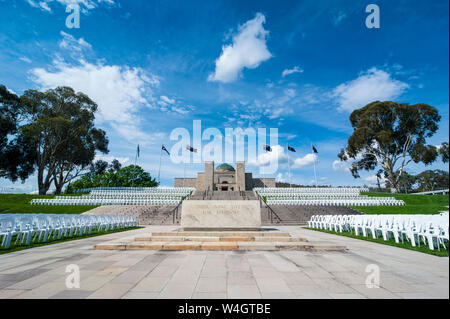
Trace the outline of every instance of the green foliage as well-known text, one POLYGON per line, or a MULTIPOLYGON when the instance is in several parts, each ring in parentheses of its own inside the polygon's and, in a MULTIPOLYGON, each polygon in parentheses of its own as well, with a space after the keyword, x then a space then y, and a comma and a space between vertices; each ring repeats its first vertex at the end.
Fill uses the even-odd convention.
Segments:
MULTIPOLYGON (((426 170, 417 175, 411 175, 404 171, 399 180, 398 186, 399 190, 403 193, 410 193, 417 192, 430 191, 442 189, 447 189, 449 184, 449 173, 445 171, 441 170, 426 170)), ((390 189, 390 183, 388 179, 386 182, 386 187, 390 189)))
MULTIPOLYGON (((46 205, 30 205, 29 203, 32 199, 41 198, 54 198, 54 195, 35 195, 13 194, 0 194, 0 214, 4 213, 5 214, 47 214, 79 214, 85 212, 99 206, 68 206, 46 205)), ((75 196, 81 195, 80 193, 75 196)))
POLYGON ((110 169, 101 174, 94 174, 90 173, 83 176, 70 185, 69 192, 78 189, 100 187, 157 187, 158 183, 155 179, 151 177, 149 173, 144 171, 140 166, 131 165, 118 170, 110 169))
POLYGON ((405 193, 409 193, 412 192, 417 181, 417 177, 406 172, 403 172, 403 173, 399 179, 399 185, 398 185, 401 192, 405 193))
POLYGON ((101 160, 97 160, 96 162, 91 164, 90 170, 91 174, 98 175, 103 174, 107 170, 109 165, 108 162, 101 160))
POLYGON ((445 171, 441 170, 426 170, 416 176, 416 180, 418 184, 418 191, 430 191, 442 189, 447 189, 449 186, 449 173, 445 171))
POLYGON ((448 163, 449 161, 449 144, 448 142, 444 142, 441 145, 440 149, 439 147, 439 155, 440 155, 442 160, 444 163, 448 163))
POLYGON ((71 87, 59 87, 43 92, 28 90, 20 97, 5 94, 4 87, 0 87, 0 114, 7 112, 14 114, 12 118, 14 123, 8 125, 9 134, 13 136, 9 144, 11 152, 1 153, 0 163, 12 163, 8 166, 0 165, 1 176, 14 180, 19 177, 23 180, 36 170, 39 190, 39 194, 45 194, 51 185, 55 184, 56 192, 60 193, 64 185, 76 178, 89 167, 97 151, 104 153, 108 153, 108 140, 104 131, 95 127, 95 113, 98 105, 83 93, 76 93, 71 87), (15 162, 10 154, 17 155, 19 160, 15 162))
POLYGON ((448 211, 449 199, 449 195, 425 195, 403 194, 377 193, 362 193, 370 196, 379 197, 394 197, 398 200, 402 200, 405 202, 405 206, 353 206, 352 208, 366 214, 437 214, 443 211, 448 211))
POLYGON ((20 106, 20 99, 16 94, 12 93, 4 86, 0 84, 0 178, 6 178, 14 182, 20 179, 24 182, 34 170, 33 161, 34 155, 34 149, 21 137, 17 136, 19 123, 22 118, 22 112, 20 106))
POLYGON ((337 155, 342 161, 353 160, 351 171, 355 178, 359 178, 359 171, 363 170, 370 171, 381 167, 391 186, 399 192, 399 180, 405 167, 411 162, 429 164, 436 160, 438 152, 435 146, 425 144, 427 138, 431 137, 438 130, 438 123, 441 118, 434 107, 421 103, 412 105, 387 101, 385 102, 376 101, 352 112, 349 119, 355 132, 349 137, 347 147, 337 155))
POLYGON ((111 168, 116 171, 120 170, 122 166, 120 162, 116 159, 114 159, 111 163, 110 168, 111 168))

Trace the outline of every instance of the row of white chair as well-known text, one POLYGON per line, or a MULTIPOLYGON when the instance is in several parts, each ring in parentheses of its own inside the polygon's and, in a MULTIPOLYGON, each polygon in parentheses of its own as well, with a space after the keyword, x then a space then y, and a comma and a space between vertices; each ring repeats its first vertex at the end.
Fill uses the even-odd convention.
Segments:
POLYGON ((139 195, 146 194, 152 195, 150 194, 188 194, 191 192, 187 190, 164 190, 144 191, 107 191, 103 190, 101 191, 91 191, 90 194, 135 194, 139 195))
POLYGON ((368 188, 346 187, 325 187, 321 188, 317 187, 301 188, 271 188, 255 188, 255 192, 256 191, 261 194, 266 193, 355 193, 368 192, 369 190, 368 188))
POLYGON ((79 198, 73 197, 70 199, 61 199, 57 198, 49 199, 32 199, 30 202, 31 205, 52 205, 57 206, 62 205, 66 206, 77 205, 83 205, 87 206, 91 205, 95 206, 102 205, 100 206, 107 205, 177 205, 181 201, 181 197, 180 199, 132 199, 134 198, 126 199, 104 198, 79 198))
POLYGON ((193 188, 169 188, 165 187, 161 188, 107 188, 93 189, 89 195, 75 196, 58 196, 52 199, 44 198, 34 199, 30 201, 30 204, 35 205, 176 205, 180 203, 183 198, 187 196, 192 192, 193 188))
POLYGON ((67 214, 0 214, 0 229, 1 247, 5 249, 9 248, 14 237, 15 239, 15 244, 29 245, 33 243, 47 242, 50 239, 58 239, 74 237, 92 233, 92 231, 106 231, 126 228, 138 226, 138 222, 133 215, 89 215, 67 214))
POLYGON ((273 199, 269 198, 266 202, 270 205, 287 205, 310 206, 402 206, 406 204, 402 200, 378 198, 379 197, 371 197, 373 198, 351 199, 323 199, 319 200, 311 199, 273 199))
POLYGON ((373 239, 381 237, 386 241, 393 238, 397 244, 401 241, 403 244, 405 239, 414 247, 422 242, 433 251, 436 247, 440 250, 441 245, 447 250, 446 243, 449 243, 449 218, 448 214, 430 215, 313 215, 308 223, 308 227, 322 229, 331 230, 337 232, 354 232, 357 236, 361 234, 365 237, 372 236, 373 239))
MULTIPOLYGON (((102 195, 96 194, 92 194, 88 195, 83 195, 78 198, 126 198, 147 199, 180 199, 184 196, 180 195, 170 194, 106 194, 102 195)), ((72 196, 59 196, 56 198, 63 199, 69 199, 74 197, 72 196)))
POLYGON ((82 189, 74 190, 75 193, 88 193, 94 191, 109 191, 142 192, 177 192, 177 191, 184 192, 190 192, 195 190, 195 188, 189 187, 98 187, 94 188, 86 188, 82 189))
MULTIPOLYGON (((321 194, 312 194, 314 193, 308 194, 302 193, 298 194, 280 193, 273 193, 269 194, 265 194, 264 196, 272 199, 357 199, 366 198, 370 197, 368 195, 350 194, 329 194, 325 193, 321 194)), ((387 198, 394 198, 392 197, 384 197, 387 198)))

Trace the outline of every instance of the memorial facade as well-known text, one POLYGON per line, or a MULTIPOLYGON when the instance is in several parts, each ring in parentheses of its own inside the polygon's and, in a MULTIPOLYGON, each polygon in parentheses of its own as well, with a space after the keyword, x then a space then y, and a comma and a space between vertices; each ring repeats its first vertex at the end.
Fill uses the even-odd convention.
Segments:
POLYGON ((193 187, 197 190, 202 191, 208 190, 211 191, 240 191, 251 190, 256 187, 275 187, 275 178, 254 178, 252 173, 245 172, 245 162, 236 162, 236 168, 226 163, 221 164, 216 167, 216 169, 213 161, 206 161, 204 172, 198 172, 196 178, 175 178, 174 183, 174 187, 193 187))

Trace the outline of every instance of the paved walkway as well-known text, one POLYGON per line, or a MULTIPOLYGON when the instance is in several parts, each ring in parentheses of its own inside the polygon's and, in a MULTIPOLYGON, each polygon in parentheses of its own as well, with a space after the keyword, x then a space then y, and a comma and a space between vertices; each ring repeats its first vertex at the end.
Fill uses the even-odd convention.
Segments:
POLYGON ((0 298, 241 298, 245 299, 258 298, 449 298, 449 259, 378 244, 303 229, 297 226, 277 227, 282 231, 287 231, 296 236, 305 237, 312 241, 345 244, 350 249, 346 252, 260 251, 251 252, 209 251, 101 251, 92 249, 93 245, 104 241, 152 231, 170 231, 174 226, 151 226, 144 229, 46 246, 0 256, 0 298), (66 289, 66 267, 69 263, 79 265, 81 281, 79 289, 66 289), (367 265, 377 265, 380 270, 380 288, 366 288, 367 265))

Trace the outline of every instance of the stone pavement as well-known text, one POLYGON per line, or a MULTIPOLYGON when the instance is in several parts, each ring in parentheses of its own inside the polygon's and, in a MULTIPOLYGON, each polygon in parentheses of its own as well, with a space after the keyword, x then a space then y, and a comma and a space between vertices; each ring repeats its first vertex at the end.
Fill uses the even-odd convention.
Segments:
POLYGON ((316 252, 300 251, 106 251, 92 249, 94 245, 110 240, 131 236, 147 234, 151 231, 171 231, 175 226, 151 226, 142 229, 46 246, 8 254, 0 255, 0 298, 238 298, 242 299, 265 298, 449 298, 449 259, 384 245, 307 230, 296 226, 276 227, 281 231, 290 232, 293 236, 304 237, 311 241, 346 245, 349 249, 345 252, 327 251, 316 252), (66 266, 71 264, 79 265, 81 281, 79 289, 67 289, 65 283, 67 275, 66 266), (380 270, 380 288, 366 288, 367 265, 377 265, 380 270))

